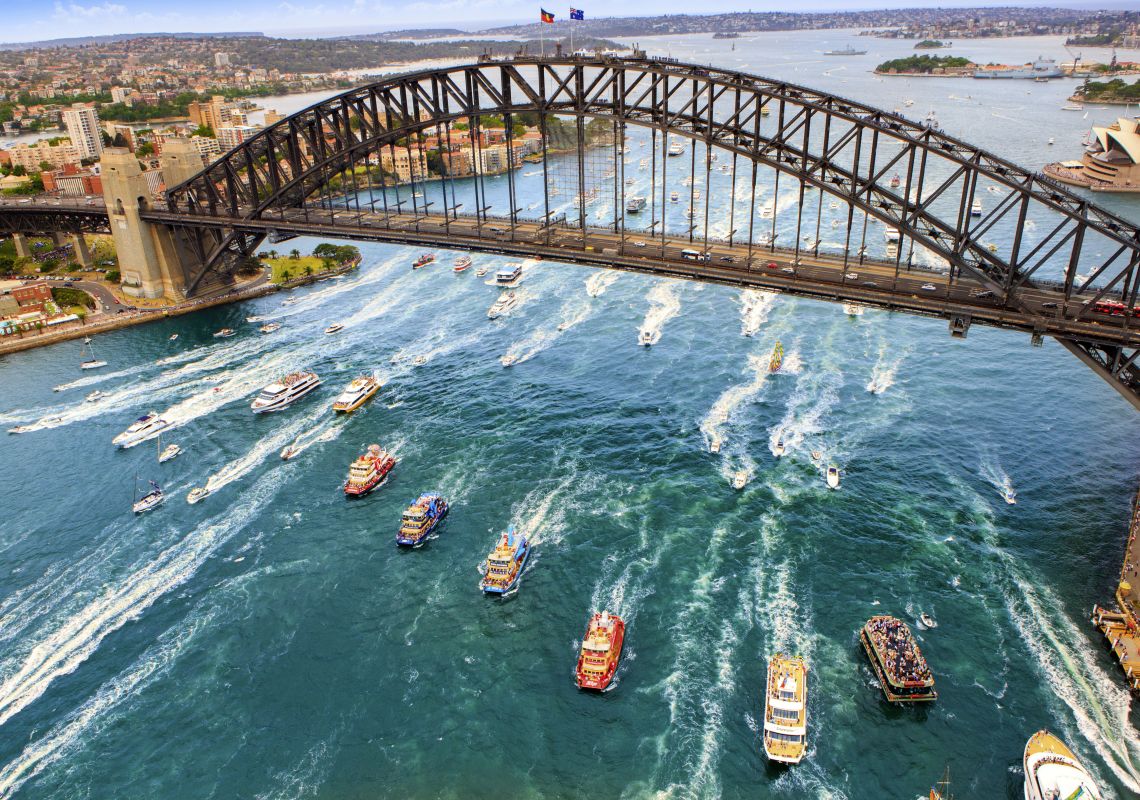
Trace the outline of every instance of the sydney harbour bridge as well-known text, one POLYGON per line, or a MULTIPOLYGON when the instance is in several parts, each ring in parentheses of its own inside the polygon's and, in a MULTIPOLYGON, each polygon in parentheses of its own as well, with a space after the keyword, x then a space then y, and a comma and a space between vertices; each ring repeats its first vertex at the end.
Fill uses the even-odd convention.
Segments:
POLYGON ((937 126, 786 82, 636 53, 633 57, 519 57, 398 74, 329 99, 271 125, 203 169, 196 150, 173 147, 163 154, 164 197, 152 200, 132 154, 104 154, 104 199, 72 201, 43 198, 0 204, 0 235, 112 232, 125 274, 132 263, 176 297, 193 297, 228 283, 264 242, 313 235, 522 256, 774 291, 945 318, 953 335, 964 336, 974 323, 1022 331, 1036 344, 1051 335, 1140 408, 1140 230, 1046 177, 939 131, 937 126), (398 181, 377 163, 416 162, 429 136, 442 147, 462 128, 472 151, 473 170, 416 171, 398 181), (480 130, 500 128, 512 164, 495 176, 482 166, 480 130), (543 135, 524 172, 515 159, 517 122, 525 120, 543 135))

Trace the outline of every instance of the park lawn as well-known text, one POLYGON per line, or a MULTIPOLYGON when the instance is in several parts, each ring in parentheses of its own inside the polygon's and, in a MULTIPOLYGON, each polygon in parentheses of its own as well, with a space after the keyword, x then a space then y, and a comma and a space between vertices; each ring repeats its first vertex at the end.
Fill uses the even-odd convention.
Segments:
POLYGON ((306 276, 306 267, 310 268, 312 275, 320 274, 326 271, 324 259, 309 255, 300 257, 295 259, 287 256, 283 257, 262 259, 264 263, 268 264, 272 270, 271 283, 281 283, 288 279, 306 276))

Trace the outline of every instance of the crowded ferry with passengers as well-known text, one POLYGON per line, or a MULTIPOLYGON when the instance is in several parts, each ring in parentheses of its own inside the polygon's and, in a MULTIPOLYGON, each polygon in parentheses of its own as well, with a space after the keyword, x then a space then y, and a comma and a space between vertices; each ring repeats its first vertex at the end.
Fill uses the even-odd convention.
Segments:
POLYGON ((439 527, 449 510, 448 502, 440 494, 423 494, 406 509, 402 516, 400 528, 396 536, 397 546, 419 547, 426 541, 431 533, 439 527))
POLYGON ((347 479, 344 485, 344 492, 347 497, 352 498, 364 496, 371 491, 383 481, 396 464, 396 460, 393 456, 376 444, 371 444, 366 452, 353 461, 350 467, 347 479))
POLYGON ((621 617, 603 611, 593 615, 589 622, 582 644, 576 670, 577 685, 582 689, 604 691, 611 683, 619 665, 624 641, 625 623, 621 617))
POLYGON ((886 699, 895 704, 934 701, 937 697, 932 673, 909 627, 901 620, 885 615, 871 617, 860 631, 860 639, 880 683, 886 699))
POLYGON ((266 386, 251 404, 251 410, 255 413, 267 413, 279 411, 289 407, 292 403, 316 389, 322 383, 314 371, 300 371, 288 375, 266 386))
POLYGON ((807 701, 807 667, 803 657, 789 657, 777 652, 770 660, 768 666, 763 729, 763 744, 765 755, 772 761, 788 764, 798 764, 803 758, 806 751, 807 701))
POLYGON ((504 595, 516 588, 530 554, 530 548, 526 533, 517 533, 512 525, 506 532, 501 535, 494 549, 488 555, 481 569, 483 576, 479 586, 484 593, 504 595))
POLYGON ((1102 795, 1086 769, 1068 747, 1056 736, 1045 730, 1039 730, 1027 741, 1023 756, 1024 786, 1023 791, 1025 800, 1100 800, 1102 795))
POLYGON ((379 379, 375 374, 367 374, 355 377, 334 401, 332 407, 335 412, 342 413, 350 413, 359 408, 375 394, 381 386, 379 379))

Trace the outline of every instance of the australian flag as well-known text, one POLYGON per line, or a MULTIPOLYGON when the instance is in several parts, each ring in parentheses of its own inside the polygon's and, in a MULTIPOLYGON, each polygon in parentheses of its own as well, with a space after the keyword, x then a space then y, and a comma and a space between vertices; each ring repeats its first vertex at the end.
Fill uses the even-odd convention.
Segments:
POLYGON ((584 11, 580 9, 570 8, 569 18, 572 20, 584 21, 584 11))

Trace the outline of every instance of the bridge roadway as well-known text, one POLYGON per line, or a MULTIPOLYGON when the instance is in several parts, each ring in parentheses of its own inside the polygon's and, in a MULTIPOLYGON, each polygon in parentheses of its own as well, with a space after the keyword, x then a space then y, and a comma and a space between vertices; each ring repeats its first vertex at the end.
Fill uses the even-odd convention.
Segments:
POLYGON ((758 288, 831 301, 848 301, 864 305, 950 319, 968 315, 970 322, 1052 336, 1135 347, 1140 345, 1140 323, 1133 327, 1123 318, 1089 313, 1076 320, 1084 305, 1075 299, 1066 304, 1061 288, 1024 286, 1018 291, 1019 307, 1003 307, 1000 287, 985 284, 966 274, 951 278, 945 273, 891 261, 753 246, 723 241, 708 241, 709 260, 703 263, 684 258, 682 250, 703 250, 702 243, 679 236, 654 237, 638 231, 617 232, 609 228, 544 225, 539 221, 518 221, 512 226, 508 219, 459 216, 446 220, 443 215, 295 209, 262 220, 196 216, 157 210, 144 212, 143 218, 152 222, 214 226, 276 236, 313 235, 540 258, 699 281, 758 288))

